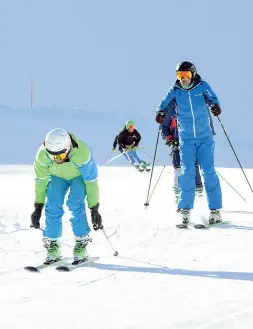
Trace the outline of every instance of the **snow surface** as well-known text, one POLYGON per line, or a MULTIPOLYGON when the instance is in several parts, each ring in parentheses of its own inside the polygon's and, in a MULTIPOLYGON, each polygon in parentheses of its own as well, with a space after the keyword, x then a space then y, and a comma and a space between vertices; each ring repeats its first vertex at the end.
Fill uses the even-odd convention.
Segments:
MULTIPOLYGON (((249 202, 246 203, 221 179, 224 200, 223 219, 232 221, 231 224, 205 230, 192 229, 181 231, 175 228, 176 214, 172 191, 172 167, 166 167, 150 201, 150 205, 145 209, 144 204, 146 200, 150 174, 137 172, 132 168, 100 167, 101 211, 105 228, 115 249, 119 250, 119 257, 114 257, 109 245, 101 231, 91 233, 93 241, 89 246, 89 255, 101 257, 97 261, 68 273, 58 273, 52 267, 40 273, 29 273, 22 269, 26 265, 40 264, 45 256, 41 238, 41 231, 29 228, 34 197, 33 166, 1 166, 0 168, 0 200, 0 328, 39 329, 103 329, 135 329, 139 328, 176 329, 253 329, 253 264, 252 260, 253 240, 253 225, 252 194, 248 187, 240 169, 217 169, 249 202)), ((64 216, 63 254, 67 257, 71 257, 73 242, 73 236, 68 222, 68 210, 64 216)), ((207 214, 205 202, 197 199, 193 216, 196 221, 207 214)), ((163 167, 155 167, 151 191, 159 175, 163 167)), ((253 182, 253 170, 246 170, 249 179, 253 182)))

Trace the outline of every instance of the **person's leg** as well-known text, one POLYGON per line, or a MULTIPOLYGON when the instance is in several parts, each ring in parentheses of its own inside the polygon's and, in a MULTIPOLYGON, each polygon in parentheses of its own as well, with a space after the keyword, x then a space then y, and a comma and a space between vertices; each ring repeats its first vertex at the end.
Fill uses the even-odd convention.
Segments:
POLYGON ((87 244, 91 240, 88 235, 91 230, 90 229, 87 221, 87 217, 85 207, 85 202, 84 202, 86 195, 86 191, 84 182, 81 176, 73 179, 69 181, 70 186, 70 190, 67 202, 67 205, 70 211, 71 215, 70 221, 72 225, 72 229, 75 237, 75 244, 73 252, 74 261, 78 263, 79 262, 85 260, 88 256, 86 249, 87 244))
POLYGON ((88 224, 87 219, 86 213, 85 204, 86 191, 84 182, 82 177, 80 176, 69 181, 70 191, 68 196, 67 205, 71 214, 70 222, 71 222, 73 232, 76 237, 86 236, 91 231, 88 224))
POLYGON ((48 184, 47 192, 46 197, 47 199, 45 207, 46 226, 43 233, 43 236, 50 239, 57 239, 61 237, 62 233, 62 217, 64 213, 63 208, 64 199, 67 192, 69 186, 66 180, 52 175, 48 184))
POLYGON ((133 150, 132 153, 134 160, 139 164, 144 163, 144 162, 140 157, 136 150, 133 150))
POLYGON ((48 184, 47 193, 47 199, 45 209, 46 223, 45 221, 46 226, 43 232, 44 239, 44 245, 47 250, 47 256, 45 264, 49 264, 58 260, 61 258, 61 253, 59 239, 62 234, 62 217, 64 212, 63 207, 64 199, 68 189, 68 183, 63 179, 52 175, 48 184))
POLYGON ((199 165, 197 164, 195 165, 196 173, 195 181, 196 185, 196 189, 203 189, 203 185, 201 176, 200 171, 199 165))
POLYGON ((134 165, 135 161, 135 160, 133 156, 131 151, 127 151, 129 152, 126 152, 123 154, 125 158, 126 158, 128 162, 130 162, 131 165, 134 165))
POLYGON ((205 187, 207 196, 208 204, 210 210, 214 210, 222 208, 222 195, 220 183, 219 179, 214 167, 214 140, 209 140, 205 141, 201 141, 197 149, 197 159, 203 174, 205 187))
POLYGON ((174 182, 173 186, 175 198, 175 203, 178 204, 179 197, 178 182, 178 178, 181 172, 180 163, 180 158, 179 149, 177 148, 176 150, 172 150, 172 155, 171 153, 172 158, 172 162, 174 170, 174 182))
POLYGON ((195 188, 195 178, 196 172, 195 168, 196 156, 196 145, 194 141, 187 141, 180 144, 181 173, 178 178, 178 183, 180 196, 179 197, 178 209, 192 209, 194 204, 195 188))

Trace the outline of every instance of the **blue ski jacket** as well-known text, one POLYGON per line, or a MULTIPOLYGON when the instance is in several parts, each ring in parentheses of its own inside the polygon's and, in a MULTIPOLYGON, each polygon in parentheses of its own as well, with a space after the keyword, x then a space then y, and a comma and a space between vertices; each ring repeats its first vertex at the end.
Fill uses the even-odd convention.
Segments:
POLYGON ((192 87, 193 88, 187 89, 182 88, 178 80, 177 80, 175 84, 168 92, 165 98, 164 98, 159 106, 157 111, 163 110, 170 116, 177 117, 177 124, 179 135, 181 141, 192 139, 213 139, 213 135, 215 134, 210 112, 208 107, 214 104, 221 105, 216 95, 208 83, 202 80, 198 74, 192 87))

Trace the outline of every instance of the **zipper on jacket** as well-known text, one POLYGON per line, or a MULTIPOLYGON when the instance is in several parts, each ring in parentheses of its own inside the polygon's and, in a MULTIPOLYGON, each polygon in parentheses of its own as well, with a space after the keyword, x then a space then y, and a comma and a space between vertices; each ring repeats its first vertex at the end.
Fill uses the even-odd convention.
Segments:
POLYGON ((189 103, 190 103, 191 111, 193 119, 193 128, 194 138, 196 138, 196 133, 195 122, 195 118, 193 110, 191 98, 190 93, 190 91, 188 91, 189 103))

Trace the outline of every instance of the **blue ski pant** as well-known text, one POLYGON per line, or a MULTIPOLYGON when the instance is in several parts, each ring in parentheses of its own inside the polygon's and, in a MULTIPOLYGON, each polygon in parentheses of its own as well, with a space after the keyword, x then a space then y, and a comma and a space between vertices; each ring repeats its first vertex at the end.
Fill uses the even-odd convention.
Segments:
POLYGON ((127 160, 128 161, 133 165, 136 161, 139 165, 142 161, 142 160, 139 156, 136 150, 133 150, 129 151, 125 153, 124 154, 124 155, 127 160))
MULTIPOLYGON (((180 158, 179 148, 175 149, 177 150, 172 150, 172 154, 171 152, 173 167, 176 169, 181 167, 181 163, 180 158)), ((200 173, 200 169, 198 164, 196 160, 196 162, 195 166, 196 172, 195 180, 196 188, 202 188, 203 186, 201 175, 200 173)), ((178 182, 176 178, 175 180, 174 187, 176 187, 178 186, 178 182)))
POLYGON ((62 218, 64 214, 63 206, 66 194, 69 190, 68 198, 66 204, 68 207, 71 214, 70 222, 71 222, 73 232, 75 236, 79 237, 87 235, 90 231, 86 216, 85 203, 86 190, 84 182, 81 176, 75 178, 70 180, 66 180, 62 178, 55 176, 51 176, 48 186, 46 195, 47 199, 45 207, 46 225, 43 235, 45 237, 55 239, 61 237, 62 233, 62 218))
POLYGON ((209 209, 218 209, 222 208, 222 194, 219 179, 214 167, 214 141, 209 139, 199 140, 189 140, 181 142, 180 145, 181 173, 178 179, 180 197, 179 198, 178 209, 192 209, 194 205, 195 189, 195 178, 196 174, 195 165, 197 161, 201 169, 204 180, 205 187, 209 209))

